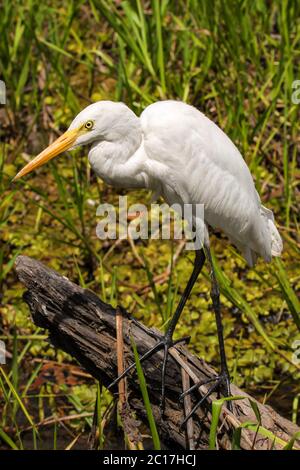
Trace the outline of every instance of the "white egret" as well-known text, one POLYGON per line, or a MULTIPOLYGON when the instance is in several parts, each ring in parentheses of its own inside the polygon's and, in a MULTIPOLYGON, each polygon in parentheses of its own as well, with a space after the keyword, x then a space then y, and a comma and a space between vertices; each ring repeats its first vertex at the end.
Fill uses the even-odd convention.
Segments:
MULTIPOLYGON (((82 145, 90 145, 88 157, 91 165, 97 175, 110 185, 126 188, 147 188, 162 196, 168 204, 204 204, 204 240, 202 248, 196 250, 194 267, 190 278, 164 336, 159 337, 155 346, 141 357, 142 362, 162 348, 164 355, 162 370, 162 407, 164 403, 165 385, 165 374, 169 348, 174 345, 173 334, 180 315, 206 259, 209 265, 212 283, 211 296, 216 319, 220 353, 221 371, 206 395, 200 401, 197 406, 216 389, 220 389, 226 395, 230 395, 230 382, 225 353, 220 309, 219 290, 211 258, 209 244, 208 226, 221 229, 238 248, 242 253, 250 266, 254 265, 258 255, 270 263, 272 256, 280 256, 282 249, 282 241, 274 223, 273 213, 262 205, 249 170, 238 149, 219 127, 198 110, 184 103, 175 101, 162 101, 148 106, 138 118, 123 102, 100 101, 90 105, 77 115, 66 132, 22 169, 14 179, 18 179, 64 151, 82 145)), ((111 385, 115 384, 133 368, 133 363, 111 385)))

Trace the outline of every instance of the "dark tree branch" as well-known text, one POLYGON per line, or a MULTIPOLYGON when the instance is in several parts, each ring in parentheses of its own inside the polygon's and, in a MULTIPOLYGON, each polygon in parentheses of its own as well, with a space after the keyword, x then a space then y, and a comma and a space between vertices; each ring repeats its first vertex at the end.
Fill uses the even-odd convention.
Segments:
MULTIPOLYGON (((30 309, 35 324, 48 330, 51 342, 57 347, 72 355, 89 373, 106 386, 116 377, 117 371, 116 336, 116 310, 102 301, 92 292, 82 288, 35 260, 24 256, 18 256, 16 263, 16 269, 20 280, 27 288, 24 298, 30 309)), ((173 358, 169 359, 166 383, 166 409, 164 419, 160 418, 159 407, 162 353, 159 352, 143 365, 153 410, 161 439, 172 448, 186 448, 186 438, 185 431, 179 429, 183 418, 183 405, 178 399, 182 389, 182 374, 173 358)), ((227 409, 223 409, 218 436, 218 448, 230 448, 233 430, 245 421, 257 422, 248 399, 235 402, 235 414, 231 414, 227 409)), ((123 324, 124 346, 124 353, 126 365, 134 361, 130 340, 132 334, 140 354, 149 349, 155 341, 150 334, 151 330, 142 329, 131 321, 128 315, 124 312, 123 324)), ((253 399, 258 405, 262 419, 262 425, 281 439, 287 442, 298 429, 294 424, 277 414, 271 407, 260 404, 253 399)), ((179 355, 185 370, 191 378, 191 382, 196 379, 207 379, 216 373, 202 360, 190 354, 186 348, 179 346, 173 349, 173 354, 179 355)), ((209 405, 205 410, 199 410, 193 421, 194 444, 197 449, 207 448, 211 417, 209 405)), ((127 380, 127 397, 129 406, 141 420, 148 423, 136 375, 132 374, 127 380)), ((255 432, 243 429, 241 444, 242 448, 247 449, 252 448, 255 432)), ((254 447, 260 449, 272 448, 273 440, 258 434, 254 447)), ((233 385, 232 394, 248 397, 245 393, 233 385)), ((199 398, 199 392, 192 397, 192 406, 199 398)), ((277 442, 273 445, 279 448, 283 445, 277 442)), ((201 394, 205 393, 206 388, 202 387, 201 394)))

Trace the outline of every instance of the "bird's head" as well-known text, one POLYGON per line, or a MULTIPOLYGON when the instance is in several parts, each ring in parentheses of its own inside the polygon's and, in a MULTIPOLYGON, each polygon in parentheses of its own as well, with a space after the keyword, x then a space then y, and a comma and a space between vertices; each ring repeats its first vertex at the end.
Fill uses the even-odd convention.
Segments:
POLYGON ((93 144, 94 142, 103 141, 115 142, 122 141, 133 127, 136 127, 138 120, 137 116, 123 103, 107 101, 99 101, 88 106, 79 113, 72 122, 67 131, 45 149, 22 169, 13 179, 16 180, 24 176, 65 151, 70 150, 82 145, 93 144))

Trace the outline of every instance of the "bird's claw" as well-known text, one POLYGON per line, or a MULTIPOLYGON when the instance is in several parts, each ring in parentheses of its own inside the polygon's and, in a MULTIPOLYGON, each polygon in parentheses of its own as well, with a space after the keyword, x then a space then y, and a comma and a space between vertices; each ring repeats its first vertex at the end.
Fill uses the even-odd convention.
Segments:
MULTIPOLYGON (((190 338, 189 336, 178 339, 174 341, 168 334, 167 332, 165 336, 160 336, 155 333, 151 336, 155 337, 158 341, 153 347, 142 356, 140 358, 140 363, 141 363, 148 359, 160 350, 164 349, 164 356, 162 366, 162 374, 161 393, 161 397, 159 406, 162 417, 165 409, 165 383, 166 369, 168 358, 170 348, 182 342, 187 343, 189 342, 190 338)), ((137 364, 133 363, 125 369, 108 387, 109 390, 119 383, 120 380, 127 376, 130 371, 136 369, 136 365, 137 364)))
MULTIPOLYGON (((202 386, 214 382, 209 388, 207 392, 205 393, 188 414, 185 418, 181 424, 181 428, 183 427, 196 411, 215 391, 220 392, 226 397, 231 397, 230 383, 229 372, 225 371, 212 378, 203 381, 199 381, 187 390, 183 392, 180 396, 180 400, 183 400, 185 396, 189 395, 194 391, 200 389, 198 388, 202 386)), ((227 404, 229 411, 233 412, 232 402, 228 399, 227 404)))

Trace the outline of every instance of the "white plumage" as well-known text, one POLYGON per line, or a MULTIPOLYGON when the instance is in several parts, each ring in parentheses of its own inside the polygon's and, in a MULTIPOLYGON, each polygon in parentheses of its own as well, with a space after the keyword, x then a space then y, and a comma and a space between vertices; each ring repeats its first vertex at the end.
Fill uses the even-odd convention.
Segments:
POLYGON ((93 143, 88 157, 92 167, 103 180, 112 185, 130 188, 147 188, 162 196, 169 204, 204 204, 205 222, 214 228, 220 228, 242 252, 250 266, 254 265, 258 254, 269 262, 272 256, 280 256, 282 249, 282 241, 274 223, 273 213, 262 205, 249 170, 238 149, 220 128, 195 108, 182 102, 172 101, 158 102, 147 107, 139 118, 124 104, 105 101, 92 104, 84 109, 71 124, 70 129, 74 129, 90 119, 94 122, 94 127, 90 132, 78 138, 75 145, 93 143))

